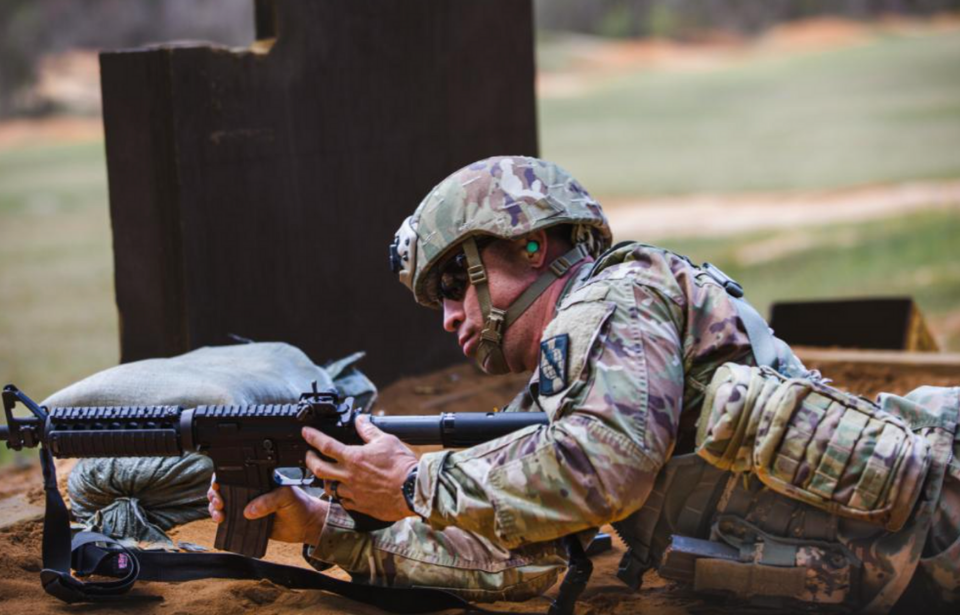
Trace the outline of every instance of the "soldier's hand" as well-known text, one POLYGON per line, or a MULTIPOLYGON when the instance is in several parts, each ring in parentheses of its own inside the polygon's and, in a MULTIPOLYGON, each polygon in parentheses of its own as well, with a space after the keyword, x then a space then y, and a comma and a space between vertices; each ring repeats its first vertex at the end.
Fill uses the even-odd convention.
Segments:
POLYGON ((306 465, 319 478, 324 479, 329 493, 337 497, 345 509, 357 511, 385 521, 396 521, 415 514, 409 510, 402 492, 402 486, 409 472, 418 462, 414 452, 396 437, 381 431, 365 417, 358 417, 356 425, 357 431, 365 443, 359 446, 346 445, 312 428, 303 428, 303 437, 314 448, 336 462, 325 461, 313 451, 307 452, 306 465), (330 487, 335 482, 336 488, 330 487))
MULTIPOLYGON (((270 539, 282 542, 297 543, 315 543, 325 521, 329 504, 317 498, 313 497, 296 487, 282 487, 261 496, 250 502, 244 510, 244 517, 252 520, 275 514, 270 539)), ((225 518, 223 511, 224 503, 219 493, 219 487, 214 476, 207 494, 209 503, 208 509, 214 521, 219 524, 223 522, 225 518)))

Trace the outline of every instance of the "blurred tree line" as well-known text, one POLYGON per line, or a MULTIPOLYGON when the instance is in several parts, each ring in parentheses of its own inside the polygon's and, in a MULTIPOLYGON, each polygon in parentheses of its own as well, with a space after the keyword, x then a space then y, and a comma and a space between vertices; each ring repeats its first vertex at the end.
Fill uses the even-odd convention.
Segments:
POLYGON ((609 37, 629 38, 655 36, 682 39, 695 38, 709 31, 720 31, 743 35, 753 35, 782 22, 818 17, 838 17, 859 20, 868 20, 890 15, 927 16, 960 9, 960 0, 534 0, 538 28, 542 30, 562 30, 609 37))
MULTIPOLYGON (((205 40, 232 46, 245 46, 253 40, 253 0, 0 0, 0 117, 28 113, 42 113, 44 109, 32 108, 17 95, 34 81, 41 56, 77 48, 123 48, 173 40, 205 40)), ((561 30, 613 37, 661 36, 682 39, 695 38, 705 32, 718 30, 748 35, 758 33, 771 26, 786 21, 823 16, 869 19, 892 14, 922 16, 960 9, 960 0, 534 0, 538 29, 561 30)))
POLYGON ((253 39, 253 0, 0 0, 0 116, 30 113, 42 113, 45 109, 29 108, 18 94, 35 79, 37 67, 42 56, 78 48, 95 49, 132 47, 173 40, 204 40, 232 46, 247 46, 253 39))

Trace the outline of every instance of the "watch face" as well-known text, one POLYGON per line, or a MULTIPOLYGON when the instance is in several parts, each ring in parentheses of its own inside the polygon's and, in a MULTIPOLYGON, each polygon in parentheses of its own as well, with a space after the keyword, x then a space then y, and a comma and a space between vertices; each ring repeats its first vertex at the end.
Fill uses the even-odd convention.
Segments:
POLYGON ((415 512, 413 503, 415 495, 418 471, 418 467, 416 465, 408 475, 407 479, 404 482, 402 488, 402 492, 408 507, 412 512, 415 512))

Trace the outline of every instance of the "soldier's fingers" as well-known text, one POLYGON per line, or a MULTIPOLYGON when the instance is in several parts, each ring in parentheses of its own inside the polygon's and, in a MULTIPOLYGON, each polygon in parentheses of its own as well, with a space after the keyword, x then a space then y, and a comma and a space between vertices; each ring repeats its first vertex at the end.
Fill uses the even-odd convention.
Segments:
POLYGON ((347 446, 315 429, 305 426, 302 430, 302 436, 311 446, 326 456, 338 460, 344 459, 347 454, 346 452, 347 446))
POLYGON ((336 480, 340 481, 344 480, 348 477, 348 473, 342 467, 337 464, 328 462, 323 460, 314 451, 308 451, 306 458, 306 467, 318 478, 326 480, 336 480))
POLYGON ((208 511, 210 515, 214 522, 218 524, 222 522, 224 517, 222 512, 216 509, 212 503, 208 507, 208 511))
POLYGON ((224 506, 223 501, 219 494, 215 492, 208 491, 207 495, 209 503, 209 506, 216 510, 222 510, 224 506))
POLYGON ((385 434, 369 420, 369 417, 361 415, 357 417, 356 424, 356 429, 362 440, 367 443, 385 434))
POLYGON ((353 500, 354 491, 348 484, 339 483, 335 492, 336 497, 342 502, 352 502, 353 500))
POLYGON ((213 485, 207 490, 206 494, 208 501, 212 502, 221 500, 221 496, 220 496, 218 488, 214 488, 213 485))
POLYGON ((295 497, 289 488, 280 488, 258 497, 249 503, 244 510, 244 516, 250 520, 261 518, 270 515, 287 504, 291 498, 295 497))

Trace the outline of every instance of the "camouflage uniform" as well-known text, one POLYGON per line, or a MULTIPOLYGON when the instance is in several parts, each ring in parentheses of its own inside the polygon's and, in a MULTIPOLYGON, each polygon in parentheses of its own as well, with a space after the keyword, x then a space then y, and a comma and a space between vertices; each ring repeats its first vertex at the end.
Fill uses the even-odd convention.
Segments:
MULTIPOLYGON (((558 538, 622 520, 628 525, 645 514, 656 523, 661 502, 670 495, 654 490, 670 473, 663 469, 674 454, 694 451, 696 426, 710 382, 723 363, 752 364, 754 355, 737 306, 717 280, 679 255, 635 243, 606 253, 598 262, 583 266, 558 300, 555 316, 541 336, 540 366, 527 387, 504 411, 545 411, 552 420, 548 427, 528 428, 468 450, 430 453, 421 457, 414 507, 423 520, 410 517, 387 529, 367 534, 354 532, 352 519, 334 504, 312 553, 320 560, 340 566, 357 579, 379 584, 452 588, 471 600, 522 600, 543 592, 554 583, 567 562, 558 538)), ((555 224, 571 225, 575 242, 583 241, 594 256, 610 242, 609 231, 598 204, 570 177, 552 165, 533 159, 512 157, 483 160, 451 176, 431 192, 395 240, 394 261, 407 264, 400 277, 423 305, 438 307, 430 270, 466 237, 484 233, 507 239, 555 224)), ((938 592, 958 593, 960 466, 950 456, 951 437, 939 440, 940 477, 946 474, 944 495, 931 485, 922 504, 930 539, 921 565, 938 592)), ((909 542, 883 543, 853 535, 848 544, 871 567, 870 550, 878 545, 892 552, 876 564, 879 592, 885 578, 912 571, 926 535, 922 528, 898 536, 909 542)), ((959 389, 927 391, 925 402, 956 418, 959 389)), ((755 504, 766 498, 785 499, 754 483, 742 516, 755 522, 755 504)), ((795 550, 793 566, 816 566, 808 550, 795 550)), ((725 509, 733 512, 738 500, 728 493, 725 509)))
POLYGON ((564 371, 545 395, 538 374, 505 411, 544 410, 553 418, 549 428, 523 430, 465 451, 425 453, 420 462, 416 510, 428 523, 411 517, 386 530, 366 535, 351 532, 352 521, 337 505, 332 508, 315 551, 324 559, 373 582, 464 588, 471 599, 522 599, 538 594, 553 584, 565 564, 564 550, 551 540, 624 518, 642 506, 660 468, 671 455, 681 429, 690 437, 712 372, 727 361, 749 361, 750 341, 738 325, 736 310, 719 284, 703 279, 687 260, 654 248, 638 247, 615 252, 593 267, 585 267, 576 283, 560 297, 556 317, 542 334, 545 345, 566 335, 568 349, 564 371))
POLYGON ((733 593, 744 598, 763 597, 764 604, 789 608, 798 602, 875 613, 887 613, 897 602, 912 581, 935 606, 960 599, 956 554, 960 532, 956 511, 949 508, 959 495, 956 441, 960 388, 921 387, 904 397, 883 394, 876 403, 834 389, 816 376, 787 379, 770 369, 728 364, 718 369, 708 389, 698 429, 696 454, 671 459, 641 517, 650 517, 650 509, 669 511, 656 519, 656 524, 683 538, 680 551, 693 552, 691 537, 711 540, 701 546, 725 548, 728 556, 696 561, 689 576, 671 574, 683 569, 684 557, 670 552, 678 548, 649 539, 651 520, 640 520, 631 529, 641 544, 662 557, 661 574, 693 582, 695 590, 733 593))

